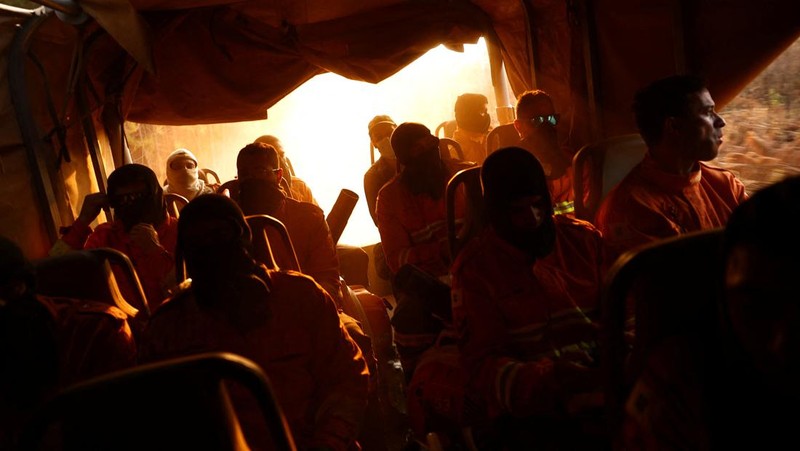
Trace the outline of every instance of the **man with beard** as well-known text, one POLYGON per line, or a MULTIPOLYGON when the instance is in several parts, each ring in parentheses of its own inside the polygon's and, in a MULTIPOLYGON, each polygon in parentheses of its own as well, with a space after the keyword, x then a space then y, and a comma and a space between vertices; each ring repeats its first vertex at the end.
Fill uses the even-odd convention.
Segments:
MULTIPOLYGON (((257 142, 248 145, 241 149, 237 158, 238 182, 229 187, 232 199, 238 203, 245 215, 264 214, 274 217, 284 224, 292 241, 298 262, 303 273, 312 277, 339 303, 341 298, 339 265, 335 246, 323 212, 317 205, 292 199, 279 187, 285 170, 279 165, 279 154, 273 146, 263 143, 257 142)), ((279 267, 288 268, 292 267, 293 257, 287 248, 277 245, 283 241, 275 231, 269 230, 268 237, 273 244, 272 252, 279 267)))
MULTIPOLYGON (((447 236, 445 193, 447 183, 456 172, 472 166, 472 163, 455 160, 441 160, 439 148, 439 141, 424 125, 417 123, 403 123, 396 128, 391 137, 391 143, 399 163, 402 167, 401 171, 380 190, 376 207, 379 231, 387 263, 394 276, 393 287, 398 304, 392 319, 395 332, 395 341, 408 378, 412 373, 419 355, 434 342, 443 325, 440 320, 432 317, 431 307, 443 302, 446 307, 450 299, 427 299, 425 293, 418 292, 421 285, 431 287, 433 292, 442 292, 436 287, 442 284, 446 294, 449 283, 450 258, 447 236)), ((456 198, 456 218, 463 218, 465 207, 463 197, 456 198)))
POLYGON ((456 123, 456 128, 453 134, 453 139, 459 143, 464 153, 464 160, 482 164, 486 156, 486 138, 491 129, 491 118, 488 112, 488 99, 484 94, 466 93, 459 96, 456 101, 454 110, 456 123))
POLYGON ((318 205, 309 186, 300 178, 294 175, 289 159, 286 155, 281 142, 278 138, 272 135, 262 135, 255 140, 254 143, 265 143, 275 148, 279 156, 279 165, 283 172, 283 178, 289 189, 286 196, 299 201, 307 202, 318 205))
POLYGON ((521 139, 519 146, 531 152, 540 162, 545 172, 555 214, 574 214, 574 195, 572 185, 572 156, 559 145, 556 127, 560 118, 556 112, 552 100, 548 94, 540 89, 525 92, 519 96, 516 106, 516 118, 514 125, 521 139))
POLYGON ((190 201, 201 194, 209 194, 214 192, 214 188, 207 186, 203 180, 199 178, 198 160, 193 153, 187 149, 179 148, 174 151, 168 156, 166 165, 167 183, 164 192, 178 194, 190 201))
MULTIPOLYGON (((273 271, 257 263, 250 254, 251 232, 241 211, 233 201, 222 195, 211 194, 199 197, 184 207, 179 222, 178 249, 184 260, 190 281, 181 285, 181 291, 167 301, 151 319, 140 349, 141 360, 147 362, 203 352, 232 352, 254 361, 268 376, 299 449, 351 450, 367 405, 368 372, 362 355, 340 322, 335 304, 328 294, 309 277, 293 271, 273 271)), ((264 430, 259 410, 251 398, 241 396, 236 387, 230 387, 233 401, 248 444, 253 449, 270 449, 268 431, 264 430)))
POLYGON ((640 90, 635 96, 634 109, 637 126, 648 148, 644 158, 605 198, 598 211, 595 223, 603 233, 614 255, 649 242, 685 233, 724 226, 733 209, 747 198, 745 187, 731 172, 704 164, 717 157, 722 140, 722 129, 727 123, 715 112, 715 105, 702 79, 694 76, 678 75, 659 80, 640 90))
MULTIPOLYGON (((108 176, 108 194, 100 193, 89 194, 84 199, 79 216, 67 232, 54 246, 50 253, 52 257, 69 251, 105 247, 116 249, 129 257, 135 268, 151 310, 157 308, 175 282, 174 265, 174 255, 177 236, 177 220, 167 215, 163 199, 163 191, 154 172, 145 166, 137 164, 128 164, 118 168, 108 176), (114 220, 99 225, 92 231, 90 225, 106 205, 114 209, 114 220)), ((126 283, 127 278, 119 273, 120 289, 128 300, 133 299, 133 288, 126 283)))
POLYGON ((590 223, 562 215, 554 215, 545 173, 538 160, 523 148, 507 147, 496 151, 487 157, 481 170, 485 204, 489 225, 462 250, 453 265, 452 308, 463 368, 469 372, 467 393, 472 404, 480 407, 496 428, 496 440, 525 449, 596 449, 605 447, 593 434, 588 438, 584 426, 595 425, 602 401, 598 363, 595 359, 597 326, 593 319, 597 314, 606 264, 604 245, 600 233, 590 223))

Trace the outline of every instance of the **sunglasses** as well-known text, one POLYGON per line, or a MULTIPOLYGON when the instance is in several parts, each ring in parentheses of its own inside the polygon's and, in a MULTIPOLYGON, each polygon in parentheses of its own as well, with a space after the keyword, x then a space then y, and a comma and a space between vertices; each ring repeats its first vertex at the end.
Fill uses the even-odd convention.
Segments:
POLYGON ((560 114, 552 114, 550 115, 535 116, 530 119, 531 123, 536 126, 541 125, 547 123, 555 127, 558 123, 560 118, 560 114))
POLYGON ((148 192, 131 192, 133 193, 117 194, 110 197, 110 205, 114 208, 122 206, 126 206, 131 205, 148 196, 148 192))

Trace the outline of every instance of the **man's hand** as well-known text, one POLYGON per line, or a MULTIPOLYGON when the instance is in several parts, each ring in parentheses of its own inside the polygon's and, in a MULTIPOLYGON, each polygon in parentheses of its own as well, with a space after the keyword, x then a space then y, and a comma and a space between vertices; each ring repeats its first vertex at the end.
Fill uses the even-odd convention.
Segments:
POLYGON ((104 207, 108 206, 108 196, 104 193, 92 193, 85 196, 80 213, 77 219, 86 224, 90 224, 97 217, 104 207))
POLYGON ((146 253, 152 253, 163 250, 159 240, 158 235, 154 227, 151 224, 141 223, 132 227, 129 234, 133 244, 141 249, 146 253))

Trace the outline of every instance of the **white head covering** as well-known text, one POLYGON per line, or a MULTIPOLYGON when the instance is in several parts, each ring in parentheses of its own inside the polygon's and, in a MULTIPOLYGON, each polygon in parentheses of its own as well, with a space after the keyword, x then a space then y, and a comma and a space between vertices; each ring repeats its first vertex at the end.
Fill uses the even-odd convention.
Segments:
POLYGON ((205 183, 200 179, 198 174, 197 159, 193 153, 187 149, 183 148, 179 148, 172 152, 169 156, 166 163, 167 183, 165 192, 179 194, 190 200, 206 191, 205 183), (191 169, 182 168, 176 169, 171 169, 171 163, 179 159, 189 159, 195 162, 195 168, 191 169))

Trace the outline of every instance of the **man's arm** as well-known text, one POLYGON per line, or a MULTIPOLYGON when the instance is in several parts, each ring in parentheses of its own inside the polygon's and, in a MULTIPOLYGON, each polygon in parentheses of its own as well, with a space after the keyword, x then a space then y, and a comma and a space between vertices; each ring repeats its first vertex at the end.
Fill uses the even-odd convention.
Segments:
POLYGON ((435 275, 440 275, 448 272, 449 250, 446 235, 441 229, 445 229, 446 225, 444 220, 429 225, 423 232, 431 236, 430 240, 418 243, 414 243, 411 236, 413 232, 405 229, 400 214, 401 208, 397 203, 401 201, 396 197, 389 194, 385 196, 386 190, 382 190, 377 202, 378 226, 387 263, 392 272, 396 273, 403 266, 407 264, 413 264, 435 275), (438 235, 443 237, 437 239, 438 235))
POLYGON ((574 360, 563 358, 555 361, 546 357, 525 361, 514 358, 509 346, 508 327, 486 281, 474 271, 460 266, 453 275, 453 318, 460 341, 461 359, 464 367, 470 369, 473 387, 488 409, 490 415, 495 416, 504 413, 520 416, 539 414, 548 414, 568 408, 569 394, 579 392, 596 385, 597 374, 574 360))
POLYGON ((367 404, 369 375, 365 361, 357 345, 349 336, 340 320, 334 303, 327 293, 317 291, 316 296, 320 297, 320 302, 316 304, 317 311, 309 312, 310 328, 315 332, 314 341, 314 354, 312 362, 312 372, 317 383, 317 398, 321 401, 315 416, 314 434, 309 444, 309 448, 327 448, 333 450, 347 450, 357 437, 367 404))

